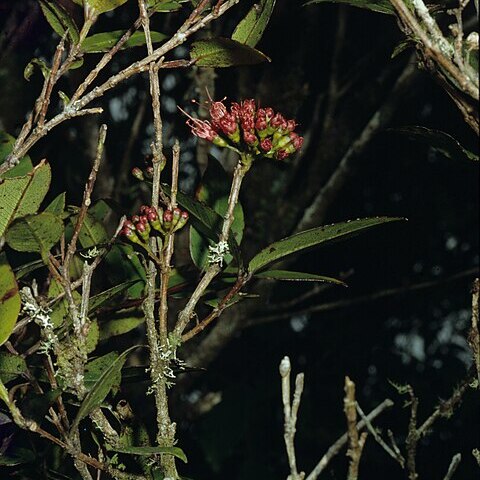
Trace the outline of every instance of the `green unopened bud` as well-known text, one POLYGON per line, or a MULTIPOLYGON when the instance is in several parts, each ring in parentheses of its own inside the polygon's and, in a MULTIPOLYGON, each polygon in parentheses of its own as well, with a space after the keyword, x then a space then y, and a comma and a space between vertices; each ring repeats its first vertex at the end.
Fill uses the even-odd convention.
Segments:
POLYGON ((234 144, 238 144, 240 141, 240 129, 237 127, 236 131, 233 133, 228 135, 229 140, 233 142, 234 144))
POLYGON ((215 145, 223 148, 228 146, 228 144, 221 136, 217 135, 212 141, 213 144, 215 145))
POLYGON ((134 167, 131 172, 134 177, 141 181, 143 181, 145 180, 144 175, 141 169, 137 167, 134 167))
POLYGON ((184 211, 182 211, 181 210, 180 215, 175 225, 172 230, 172 231, 176 231, 182 228, 187 223, 189 216, 188 212, 184 211))

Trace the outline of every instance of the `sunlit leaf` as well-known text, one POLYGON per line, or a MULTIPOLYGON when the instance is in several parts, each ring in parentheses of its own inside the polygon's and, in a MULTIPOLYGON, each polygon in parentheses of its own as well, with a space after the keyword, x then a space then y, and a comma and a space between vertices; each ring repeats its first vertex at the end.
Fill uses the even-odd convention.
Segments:
POLYGON ((0 256, 0 345, 3 345, 7 340, 12 332, 19 314, 20 313, 21 301, 17 283, 15 277, 11 268, 7 261, 5 253, 1 253, 0 256))
MULTIPOLYGON (((29 156, 28 155, 19 160, 18 164, 0 176, 0 184, 2 178, 10 178, 19 176, 23 176, 29 173, 33 168, 33 166, 29 156)), ((15 142, 15 138, 5 132, 0 131, 0 165, 4 162, 12 150, 15 142)))
POLYGON ((402 220, 401 218, 389 217, 375 217, 369 218, 361 219, 323 226, 304 231, 271 244, 264 249, 251 260, 249 266, 249 271, 253 273, 276 261, 281 259, 289 255, 311 247, 345 239, 357 234, 360 232, 385 223, 402 220))
POLYGON ((197 66, 221 68, 242 65, 250 65, 260 63, 271 60, 261 52, 251 47, 227 38, 216 37, 216 38, 195 41, 192 45, 191 56, 197 66))
POLYGON ((55 198, 45 209, 44 211, 59 216, 64 213, 65 207, 65 203, 66 193, 64 192, 55 197, 55 198))
POLYGON ((235 29, 231 38, 240 43, 253 47, 259 42, 270 19, 275 5, 275 0, 262 0, 259 2, 254 4, 245 17, 240 22, 235 29))
MULTIPOLYGON (((112 47, 116 45, 125 32, 125 31, 120 30, 118 31, 114 31, 95 34, 88 37, 82 42, 82 51, 89 53, 108 52, 112 47)), ((122 48, 123 49, 145 45, 146 41, 144 32, 137 31, 133 33, 131 37, 125 43, 122 48)), ((169 38, 167 35, 159 32, 151 31, 151 37, 153 44, 162 42, 169 38)))

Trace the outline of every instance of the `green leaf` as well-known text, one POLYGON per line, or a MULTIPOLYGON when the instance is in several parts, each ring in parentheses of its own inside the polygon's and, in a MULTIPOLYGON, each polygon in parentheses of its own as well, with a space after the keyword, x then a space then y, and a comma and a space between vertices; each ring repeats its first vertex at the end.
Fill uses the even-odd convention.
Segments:
MULTIPOLYGON (((178 191, 177 196, 177 200, 180 206, 186 210, 187 210, 190 215, 190 223, 200 232, 208 238, 212 240, 216 243, 218 241, 223 222, 223 218, 211 208, 196 200, 178 191)), ((234 237, 231 235, 228 242, 230 252, 241 266, 242 261, 238 244, 234 237)), ((167 185, 163 185, 164 190, 168 193, 170 190, 167 185)))
POLYGON ((305 6, 308 5, 322 3, 330 3, 345 4, 356 7, 369 10, 375 12, 387 14, 394 15, 395 11, 389 0, 376 0, 374 1, 370 0, 311 0, 304 4, 305 6))
MULTIPOLYGON (((209 157, 209 163, 202 180, 202 183, 197 193, 198 200, 212 205, 213 209, 219 216, 223 218, 228 208, 229 186, 231 182, 227 174, 220 163, 214 157, 209 157)), ((193 226, 190 227, 190 252, 192 260, 199 269, 205 269, 208 265, 209 246, 213 246, 215 242, 206 238, 193 226)), ((231 231, 238 245, 241 243, 245 223, 243 209, 239 202, 234 209, 234 219, 231 231)), ((231 255, 225 255, 225 264, 229 264, 233 258, 231 255)))
POLYGON ((187 463, 187 458, 184 452, 180 448, 176 447, 144 446, 145 447, 127 446, 115 446, 111 450, 121 453, 144 456, 150 456, 158 454, 168 454, 180 459, 185 463, 187 463))
POLYGON ((0 180, 0 237, 3 236, 9 224, 15 219, 28 214, 33 214, 37 211, 49 188, 51 177, 51 171, 48 163, 42 161, 33 171, 24 176, 19 177, 7 178, 0 180))
POLYGON ((192 45, 191 56, 197 66, 206 67, 214 67, 221 68, 242 65, 251 65, 260 63, 271 60, 260 51, 231 39, 218 37, 216 38, 195 41, 192 45))
POLYGON ((92 314, 96 310, 116 296, 128 290, 132 286, 140 280, 134 280, 132 281, 128 281, 121 284, 117 285, 94 296, 90 297, 89 308, 89 313, 92 314))
POLYGON ((38 58, 33 58, 26 66, 24 70, 24 76, 25 80, 29 81, 34 72, 34 67, 37 66, 41 71, 43 75, 44 79, 46 79, 50 74, 50 69, 43 60, 42 60, 38 58))
POLYGON ((164 0, 148 0, 148 9, 151 11, 160 13, 161 12, 175 11, 180 9, 181 5, 178 1, 164 0))
POLYGON ((116 358, 101 375, 90 391, 86 395, 81 404, 76 417, 71 428, 76 428, 81 420, 91 413, 95 408, 99 407, 117 381, 119 375, 129 353, 139 346, 134 346, 129 348, 116 358))
POLYGON ((15 277, 11 268, 7 261, 5 253, 1 253, 0 256, 0 345, 3 345, 8 339, 12 332, 19 314, 20 313, 21 301, 17 283, 15 277))
POLYGON ((129 332, 133 330, 143 323, 144 323, 144 317, 124 317, 110 320, 101 324, 100 329, 100 341, 106 340, 112 337, 124 334, 129 332))
MULTIPOLYGON (((87 391, 91 390, 112 363, 117 359, 119 355, 115 352, 111 352, 107 354, 89 361, 86 365, 85 370, 84 382, 86 387, 87 391)), ((118 371, 114 380, 112 384, 112 388, 118 388, 120 384, 121 380, 121 373, 122 372, 118 371)))
POLYGON ((288 281, 308 281, 319 282, 332 283, 340 285, 346 286, 346 284, 340 280, 330 277, 308 273, 303 272, 299 272, 279 270, 267 270, 269 271, 260 272, 255 274, 255 277, 268 279, 288 281))
MULTIPOLYGON (((250 294, 240 293, 235 295, 229 300, 225 306, 225 308, 228 308, 246 299, 258 298, 261 296, 257 294, 250 294)), ((214 308, 217 308, 221 302, 223 298, 216 298, 205 301, 204 304, 210 306, 214 308)))
POLYGON ((50 0, 39 0, 42 11, 46 19, 56 33, 57 33, 61 38, 68 29, 68 36, 74 44, 79 41, 79 34, 78 29, 75 23, 63 6, 57 2, 50 0))
MULTIPOLYGON (((85 249, 108 242, 109 238, 103 224, 94 218, 90 210, 85 217, 82 227, 79 234, 79 241, 83 249, 85 249)), ((70 224, 68 229, 68 233, 71 234, 79 216, 76 214, 70 217, 70 224)), ((78 210, 77 208, 73 209, 70 206, 70 210, 78 210)))
POLYGON ((265 248, 250 261, 249 267, 249 271, 254 273, 263 268, 271 263, 281 259, 290 254, 312 247, 345 239, 357 234, 362 231, 382 224, 405 219, 390 217, 375 217, 373 218, 359 219, 315 228, 301 232, 273 243, 265 248))
POLYGON ((36 457, 33 451, 23 448, 15 448, 15 452, 10 456, 0 455, 0 466, 15 466, 27 463, 33 462, 36 458, 36 457))
POLYGON ((43 212, 38 214, 25 216, 15 220, 8 230, 6 236, 6 240, 10 247, 18 251, 25 252, 39 252, 44 258, 53 246, 59 241, 63 233, 63 223, 61 219, 53 214, 48 212, 43 212))
POLYGON ((85 343, 85 348, 87 353, 92 353, 96 348, 99 341, 100 335, 99 327, 97 321, 94 321, 90 323, 88 332, 85 343))
POLYGON ((240 22, 235 29, 231 38, 240 43, 253 47, 259 42, 270 19, 275 5, 275 0, 262 0, 258 3, 254 4, 245 17, 240 22))
MULTIPOLYGON (((121 30, 116 31, 100 33, 92 35, 86 38, 82 44, 82 50, 87 53, 96 53, 109 51, 112 47, 116 45, 125 32, 121 30)), ((123 45, 122 49, 145 45, 146 41, 144 32, 137 31, 133 33, 127 42, 123 45)), ((151 38, 153 43, 159 43, 164 41, 170 37, 160 32, 151 31, 151 38)))
POLYGON ((97 14, 104 13, 113 10, 127 2, 127 0, 84 0, 84 4, 85 3, 95 10, 97 14))
POLYGON ((395 47, 391 55, 391 59, 395 58, 406 50, 414 45, 414 44, 410 38, 403 40, 395 46, 395 47))
POLYGON ((420 126, 406 126, 393 129, 389 129, 389 131, 402 134, 413 140, 420 141, 426 144, 433 149, 438 151, 448 158, 455 160, 460 160, 479 161, 479 156, 476 154, 466 149, 452 136, 444 132, 420 126))
POLYGON ((65 210, 66 194, 65 192, 64 192, 60 194, 46 207, 44 211, 47 212, 51 213, 58 216, 61 216, 65 210))
POLYGON ((6 352, 1 351, 0 354, 0 378, 4 384, 16 378, 21 375, 27 371, 27 365, 25 361, 22 357, 6 352))

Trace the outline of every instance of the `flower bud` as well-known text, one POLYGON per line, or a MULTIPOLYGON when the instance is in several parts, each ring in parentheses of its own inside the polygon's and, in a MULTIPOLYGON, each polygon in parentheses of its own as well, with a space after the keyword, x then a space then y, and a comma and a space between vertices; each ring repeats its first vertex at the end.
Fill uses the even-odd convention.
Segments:
POLYGON ((170 210, 166 210, 163 215, 163 229, 167 232, 169 232, 172 226, 173 216, 173 212, 170 210))
POLYGON ((144 181, 145 179, 144 175, 141 169, 137 167, 134 167, 131 172, 134 177, 141 181, 144 181))
POLYGON ((145 175, 148 179, 152 179, 153 178, 154 170, 153 166, 148 166, 145 171, 145 175))
POLYGON ((187 223, 189 216, 188 212, 184 211, 181 211, 180 214, 179 218, 172 231, 176 231, 180 229, 187 223))

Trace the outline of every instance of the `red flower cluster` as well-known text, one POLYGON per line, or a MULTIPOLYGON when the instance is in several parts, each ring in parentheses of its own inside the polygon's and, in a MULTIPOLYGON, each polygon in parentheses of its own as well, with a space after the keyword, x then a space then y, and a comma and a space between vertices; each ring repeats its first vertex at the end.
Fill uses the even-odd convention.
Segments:
POLYGON ((159 208, 159 212, 153 207, 143 205, 140 209, 140 215, 134 215, 129 219, 125 220, 120 235, 124 236, 134 243, 144 244, 149 239, 152 229, 164 236, 168 233, 172 233, 182 228, 186 223, 189 217, 188 212, 182 210, 178 208, 172 210, 159 208))
POLYGON ((303 138, 294 131, 297 125, 296 120, 288 120, 271 108, 257 108, 255 100, 249 99, 239 103, 233 101, 229 111, 222 101, 211 102, 209 109, 211 121, 196 119, 188 115, 187 125, 191 128, 193 134, 209 141, 220 147, 232 146, 246 149, 248 153, 283 160, 300 149, 303 143, 303 138))

